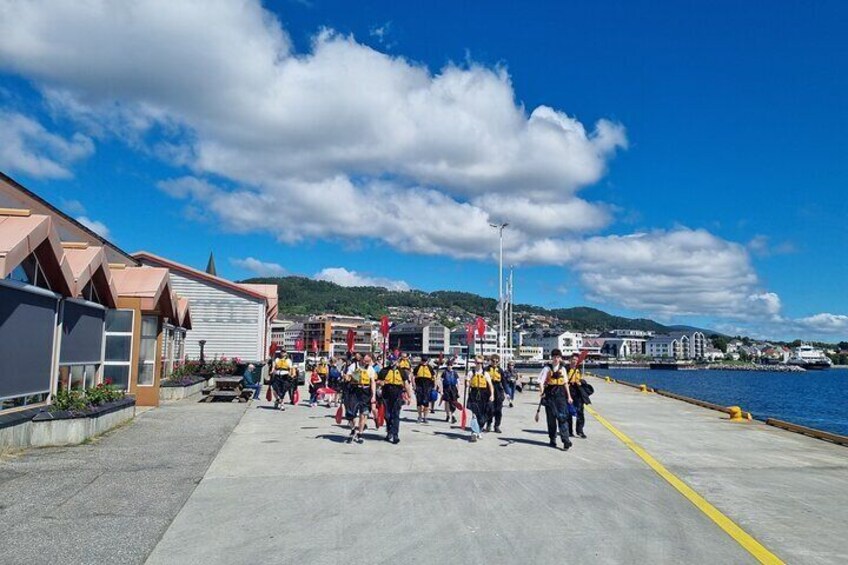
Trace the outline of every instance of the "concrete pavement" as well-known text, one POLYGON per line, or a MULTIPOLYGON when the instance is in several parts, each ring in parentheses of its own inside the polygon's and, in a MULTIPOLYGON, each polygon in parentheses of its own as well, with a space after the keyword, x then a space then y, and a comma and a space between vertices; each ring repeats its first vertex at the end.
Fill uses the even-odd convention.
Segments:
POLYGON ((170 404, 140 414, 129 424, 113 431, 89 444, 72 447, 32 449, 15 456, 5 456, 0 461, 0 561, 3 565, 63 563, 74 564, 142 564, 202 477, 223 443, 244 412, 245 404, 199 404, 194 400, 170 404))
MULTIPOLYGON (((578 440, 568 453, 549 448, 543 422, 533 423, 537 394, 524 392, 514 409, 506 409, 503 435, 487 434, 479 444, 469 443, 465 432, 436 418, 427 426, 414 423, 414 411, 405 410, 398 447, 381 441, 383 433, 370 432, 364 445, 342 443, 348 432, 332 420, 334 409, 298 407, 280 414, 261 402, 250 407, 147 562, 151 564, 188 563, 347 563, 360 561, 417 563, 485 561, 491 563, 583 561, 595 563, 672 562, 755 562, 751 555, 634 454, 622 442, 587 415, 589 440, 578 440)), ((594 398, 597 410, 786 562, 837 563, 848 560, 848 543, 840 538, 846 515, 848 462, 846 449, 757 424, 735 424, 723 419, 724 415, 669 399, 598 381, 594 398)))

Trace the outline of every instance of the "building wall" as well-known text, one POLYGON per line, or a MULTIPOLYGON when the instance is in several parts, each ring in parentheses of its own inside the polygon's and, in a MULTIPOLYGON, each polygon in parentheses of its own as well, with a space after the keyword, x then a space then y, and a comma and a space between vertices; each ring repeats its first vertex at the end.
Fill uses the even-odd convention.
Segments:
POLYGON ((180 295, 189 299, 191 306, 192 329, 187 332, 185 348, 186 356, 192 359, 198 359, 200 355, 199 340, 206 340, 204 354, 206 358, 221 357, 233 358, 238 357, 244 360, 257 361, 265 359, 267 351, 262 351, 266 333, 266 305, 264 299, 249 297, 212 284, 208 282, 191 278, 182 273, 171 271, 170 275, 172 288, 180 295))

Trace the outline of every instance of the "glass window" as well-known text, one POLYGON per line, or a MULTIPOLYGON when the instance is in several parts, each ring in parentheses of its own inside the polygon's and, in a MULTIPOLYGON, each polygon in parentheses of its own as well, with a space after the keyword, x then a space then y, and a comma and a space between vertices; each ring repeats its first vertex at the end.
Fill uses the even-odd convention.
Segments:
POLYGON ((157 316, 144 316, 142 319, 142 328, 138 364, 138 385, 145 386, 153 385, 155 378, 156 350, 159 322, 157 316))
POLYGON ((129 362, 131 357, 132 335, 107 335, 106 340, 106 346, 105 357, 106 361, 120 361, 129 362))
POLYGON ((70 369, 70 385, 71 389, 80 389, 84 388, 84 365, 73 365, 70 369))
POLYGON ((106 332, 113 333, 132 333, 133 315, 133 310, 108 310, 106 314, 106 332))
POLYGON ((84 384, 85 388, 91 388, 96 385, 97 367, 96 365, 86 365, 84 368, 84 384))
POLYGON ((104 381, 109 380, 114 385, 128 391, 130 368, 132 354, 133 324, 134 310, 106 310, 106 329, 105 358, 103 375, 104 381))
POLYGON ((124 390, 128 390, 129 380, 129 371, 130 367, 129 364, 119 365, 104 364, 104 381, 108 380, 115 386, 124 390))

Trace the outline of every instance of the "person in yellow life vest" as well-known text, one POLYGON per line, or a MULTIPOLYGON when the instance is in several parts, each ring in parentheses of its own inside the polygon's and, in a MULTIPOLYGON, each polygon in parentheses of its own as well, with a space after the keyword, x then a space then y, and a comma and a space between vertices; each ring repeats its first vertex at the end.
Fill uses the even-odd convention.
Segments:
POLYGON ((470 441, 475 442, 482 437, 481 430, 481 425, 487 421, 490 403, 494 400, 494 390, 490 375, 483 369, 483 357, 476 357, 474 366, 469 372, 466 378, 465 386, 468 387, 467 406, 472 413, 471 427, 472 433, 470 441))
POLYGON ((365 354, 362 358, 362 362, 357 364, 356 368, 349 370, 345 377, 347 384, 345 395, 345 401, 348 414, 353 420, 350 435, 347 439, 347 443, 363 443, 362 434, 368 418, 372 411, 372 407, 376 404, 376 392, 377 376, 372 366, 370 354, 365 354))
POLYGON ((494 390, 494 398, 489 407, 489 412, 484 431, 489 432, 494 421, 494 433, 501 433, 500 425, 502 420, 503 410, 503 406, 506 395, 504 387, 504 378, 503 373, 499 365, 500 361, 499 355, 493 354, 490 358, 489 366, 486 368, 486 372, 489 376, 494 390))
POLYGON ((398 368, 398 359, 391 355, 387 361, 386 365, 377 376, 381 386, 382 401, 385 408, 385 417, 387 432, 385 440, 395 444, 399 443, 399 427, 401 410, 404 403, 404 392, 405 390, 411 399, 412 393, 407 375, 398 368))
POLYGON ((277 350, 272 366, 272 373, 271 386, 275 396, 274 407, 285 411, 285 396, 288 392, 293 405, 294 393, 294 386, 297 382, 293 380, 293 368, 292 363, 284 350, 277 350))
POLYGON ((398 368, 405 376, 407 380, 410 380, 411 374, 411 363, 407 353, 403 352, 405 353, 401 353, 401 357, 398 361, 398 368))
POLYGON ((540 404, 545 406, 549 443, 551 447, 557 448, 556 437, 558 431, 563 445, 563 450, 567 451, 572 446, 569 436, 567 423, 570 419, 567 406, 573 402, 568 387, 568 369, 562 362, 562 352, 558 349, 553 349, 551 355, 551 363, 545 366, 539 376, 541 395, 540 404))
POLYGON ((416 367, 413 373, 415 386, 415 392, 418 414, 418 423, 428 424, 427 418, 429 413, 431 400, 430 395, 435 386, 435 380, 436 374, 425 358, 422 358, 416 367))
POLYGON ((571 356, 568 372, 568 386, 570 395, 573 401, 576 416, 569 416, 568 421, 568 431, 570 437, 575 437, 575 419, 576 421, 576 432, 577 436, 583 439, 587 438, 584 432, 585 421, 584 408, 584 396, 587 401, 588 399, 584 393, 584 380, 577 362, 579 358, 579 354, 575 353, 571 356))

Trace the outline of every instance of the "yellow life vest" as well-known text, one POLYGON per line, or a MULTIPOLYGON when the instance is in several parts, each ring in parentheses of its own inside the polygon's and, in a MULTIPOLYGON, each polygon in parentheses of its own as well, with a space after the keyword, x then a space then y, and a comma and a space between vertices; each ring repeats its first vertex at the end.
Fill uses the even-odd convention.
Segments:
POLYGON ((582 376, 579 369, 575 368, 568 370, 569 382, 571 384, 579 384, 582 379, 582 376))
POLYGON ((488 388, 488 384, 487 382, 485 373, 474 373, 470 380, 470 384, 471 388, 478 388, 476 389, 488 388))
POLYGON ((497 367, 489 367, 486 371, 489 375, 491 379, 494 383, 501 381, 502 377, 501 370, 497 367))
POLYGON ((389 369, 385 374, 384 383, 394 385, 403 385, 403 377, 401 372, 397 369, 389 369))
POLYGON ((365 387, 370 385, 371 381, 370 372, 366 369, 356 369, 351 376, 353 380, 359 385, 365 387))
POLYGON ((316 372, 320 375, 327 375, 329 371, 329 370, 328 366, 324 365, 320 365, 316 368, 316 372))
POLYGON ((550 371, 546 382, 546 386, 561 386, 566 384, 566 377, 563 373, 562 368, 556 371, 555 372, 551 366, 550 371))
POLYGON ((274 369, 280 371, 291 371, 291 363, 289 359, 280 358, 275 360, 274 365, 274 369))
POLYGON ((411 367, 410 361, 407 359, 400 359, 398 362, 398 368, 401 369, 410 369, 411 367))
POLYGON ((422 365, 417 368, 416 373, 416 378, 421 378, 432 379, 434 378, 429 366, 426 365, 422 365))

